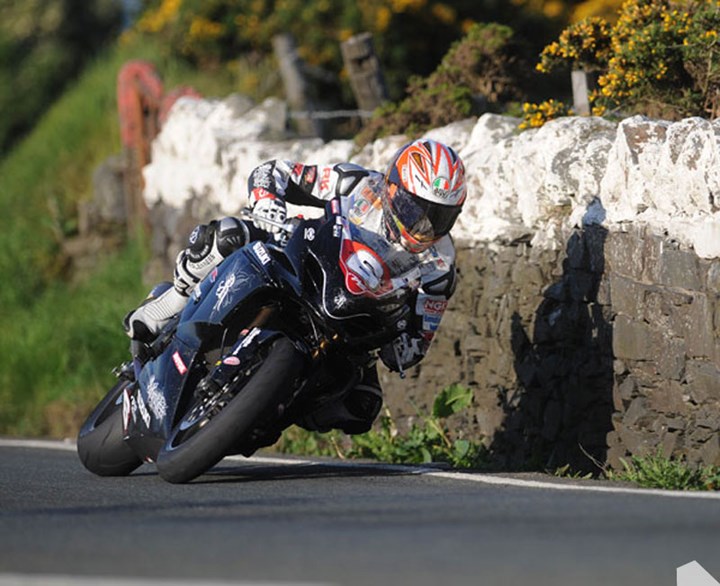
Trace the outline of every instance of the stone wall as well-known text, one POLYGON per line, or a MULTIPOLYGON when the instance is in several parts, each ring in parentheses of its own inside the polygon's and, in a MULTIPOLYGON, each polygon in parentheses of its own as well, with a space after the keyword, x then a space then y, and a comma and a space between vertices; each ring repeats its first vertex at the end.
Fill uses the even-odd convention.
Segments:
MULTIPOLYGON (((488 115, 433 131, 431 135, 456 147, 467 164, 471 195, 456 229, 460 282, 429 355, 403 379, 383 370, 381 376, 389 408, 402 426, 417 416, 416 408, 427 409, 438 391, 455 381, 475 390, 472 411, 451 421, 456 433, 484 440, 502 466, 511 468, 571 466, 579 471, 607 463, 618 467, 620 457, 657 451, 699 463, 720 464, 720 152, 720 125, 696 118, 674 123, 634 118, 616 124, 593 118, 561 119, 535 131, 517 133, 515 120, 488 115)), ((234 106, 183 103, 174 111, 154 147, 153 164, 147 170, 147 201, 152 211, 155 276, 167 276, 174 255, 194 223, 239 208, 248 173, 257 162, 276 157, 328 163, 349 159, 371 168, 382 168, 404 137, 384 139, 355 152, 351 143, 288 140, 262 135, 263 110, 249 110, 246 125, 232 113, 234 106)))
POLYGON ((681 250, 674 241, 641 231, 611 232, 597 225, 572 232, 563 251, 536 250, 524 241, 501 247, 461 248, 459 252, 460 285, 429 355, 404 381, 385 371, 382 377, 390 409, 401 418, 414 416, 413 404, 428 408, 436 391, 451 382, 459 382, 474 389, 475 403, 471 419, 457 419, 455 425, 469 436, 482 438, 502 465, 509 468, 573 466, 577 470, 596 470, 595 462, 619 466, 619 457, 660 451, 667 456, 686 457, 692 462, 720 465, 720 261, 699 260, 693 252, 681 250))

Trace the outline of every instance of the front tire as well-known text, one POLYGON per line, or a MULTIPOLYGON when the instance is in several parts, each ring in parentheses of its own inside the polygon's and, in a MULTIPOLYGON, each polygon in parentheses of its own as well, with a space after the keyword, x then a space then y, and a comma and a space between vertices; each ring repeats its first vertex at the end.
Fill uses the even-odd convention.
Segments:
POLYGON ((304 357, 287 338, 281 338, 273 343, 265 359, 234 397, 227 402, 218 413, 203 419, 193 419, 192 408, 173 429, 163 448, 159 452, 156 463, 160 477, 172 483, 183 483, 188 482, 210 469, 231 451, 232 447, 238 445, 263 417, 269 415, 292 396, 295 381, 304 363, 304 357))
POLYGON ((123 392, 126 388, 134 383, 123 376, 93 411, 82 426, 77 439, 77 450, 81 461, 88 470, 99 476, 124 476, 128 475, 140 466, 143 462, 124 441, 123 418, 123 392))

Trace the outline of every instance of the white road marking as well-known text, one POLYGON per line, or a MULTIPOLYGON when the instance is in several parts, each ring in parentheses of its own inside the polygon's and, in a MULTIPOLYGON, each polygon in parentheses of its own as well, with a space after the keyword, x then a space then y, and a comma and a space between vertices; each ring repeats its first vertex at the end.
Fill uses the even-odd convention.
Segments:
POLYGON ((0 574, 0 586, 330 586, 326 583, 290 582, 246 581, 236 581, 230 582, 203 580, 177 579, 127 578, 91 576, 57 575, 0 574))
MULTIPOLYGON (((650 489, 616 486, 604 486, 597 484, 584 484, 580 482, 531 480, 498 474, 438 470, 430 467, 406 465, 397 465, 369 462, 313 460, 309 459, 268 456, 254 456, 250 458, 239 456, 230 456, 224 460, 243 462, 248 464, 322 466, 351 469, 364 468, 373 468, 381 471, 419 475, 458 481, 465 481, 497 486, 507 486, 521 488, 574 492, 573 491, 644 496, 653 496, 675 498, 720 500, 720 491, 689 491, 650 489)), ((5 438, 0 438, 0 447, 16 447, 76 451, 75 441, 32 440, 5 438)))

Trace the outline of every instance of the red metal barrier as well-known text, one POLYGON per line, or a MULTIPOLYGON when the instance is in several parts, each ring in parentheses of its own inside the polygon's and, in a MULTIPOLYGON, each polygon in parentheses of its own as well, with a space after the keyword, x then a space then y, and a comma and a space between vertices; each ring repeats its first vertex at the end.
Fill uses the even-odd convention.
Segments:
POLYGON ((117 80, 117 95, 121 140, 126 163, 125 180, 126 205, 129 231, 133 234, 138 228, 148 230, 147 208, 142 197, 143 185, 142 169, 151 161, 151 145, 167 115, 172 105, 182 96, 200 97, 200 93, 189 87, 178 87, 165 95, 163 83, 153 64, 142 60, 136 60, 127 62, 120 70, 117 80))

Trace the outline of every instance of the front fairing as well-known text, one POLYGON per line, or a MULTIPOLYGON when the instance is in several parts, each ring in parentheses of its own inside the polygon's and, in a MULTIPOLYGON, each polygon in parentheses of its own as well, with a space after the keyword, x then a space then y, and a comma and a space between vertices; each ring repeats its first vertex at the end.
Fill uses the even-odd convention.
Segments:
POLYGON ((263 243, 255 242, 233 253, 198 285, 180 316, 175 331, 157 357, 148 361, 142 366, 133 395, 125 398, 125 425, 128 441, 138 453, 150 459, 154 458, 187 404, 197 383, 207 372, 200 358, 209 343, 222 337, 250 296, 261 296, 275 290, 277 276, 270 271, 269 252, 263 243))
POLYGON ((368 265, 354 260, 364 261, 363 254, 372 254, 365 245, 357 243, 353 238, 348 220, 340 214, 334 214, 318 229, 316 238, 309 244, 306 264, 308 279, 304 291, 310 306, 318 309, 327 323, 341 336, 345 343, 365 346, 363 338, 370 344, 366 349, 376 347, 372 341, 386 335, 390 340, 397 335, 396 328, 402 325, 403 309, 412 291, 407 280, 384 279, 384 275, 373 290, 371 278, 380 271, 365 270, 368 265), (362 251, 353 257, 356 250, 362 251))

